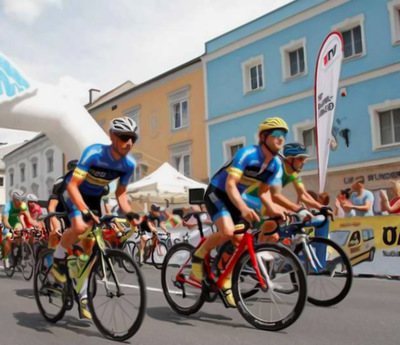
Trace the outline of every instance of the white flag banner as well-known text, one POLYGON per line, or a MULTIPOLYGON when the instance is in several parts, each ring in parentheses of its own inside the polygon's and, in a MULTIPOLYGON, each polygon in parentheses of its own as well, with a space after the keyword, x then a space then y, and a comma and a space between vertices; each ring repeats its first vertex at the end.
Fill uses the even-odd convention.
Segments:
POLYGON ((343 40, 342 35, 338 32, 332 32, 326 38, 319 51, 316 68, 315 79, 314 97, 317 152, 318 161, 319 183, 319 193, 323 192, 325 187, 330 147, 331 142, 333 139, 332 132, 332 128, 336 103, 341 66, 343 55, 343 40))

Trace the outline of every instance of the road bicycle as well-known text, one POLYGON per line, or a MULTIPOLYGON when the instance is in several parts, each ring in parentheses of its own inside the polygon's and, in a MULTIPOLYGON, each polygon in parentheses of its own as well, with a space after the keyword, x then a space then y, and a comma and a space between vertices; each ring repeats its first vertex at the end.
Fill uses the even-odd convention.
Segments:
POLYGON ((34 296, 41 314, 48 321, 54 323, 61 319, 67 310, 71 310, 75 302, 80 304, 80 291, 87 278, 88 280, 87 296, 89 309, 94 323, 100 332, 107 338, 112 340, 125 341, 134 335, 141 326, 145 314, 146 302, 146 289, 144 279, 138 266, 129 255, 119 250, 113 250, 106 247, 103 237, 102 226, 113 220, 114 216, 102 216, 99 224, 95 224, 79 238, 84 239, 94 237, 94 247, 88 260, 75 273, 71 266, 67 271, 67 280, 66 284, 60 284, 51 273, 53 249, 46 249, 40 253, 35 269, 34 278, 34 296))
MULTIPOLYGON (((302 313, 307 297, 307 286, 305 273, 302 265, 296 255, 289 249, 279 244, 271 243, 254 244, 253 233, 255 229, 244 223, 236 225, 235 235, 243 235, 237 249, 231 257, 225 269, 221 272, 213 269, 219 260, 219 254, 214 258, 210 255, 206 255, 204 263, 205 275, 203 283, 190 278, 192 262, 192 255, 195 250, 193 246, 187 243, 179 243, 172 247, 165 258, 162 269, 162 288, 167 301, 173 310, 184 315, 190 315, 198 311, 206 301, 211 303, 220 295, 225 307, 229 307, 223 291, 223 284, 228 276, 232 274, 232 290, 238 310, 247 322, 262 330, 277 331, 286 328, 295 322, 302 313)), ((194 214, 197 220, 202 234, 200 215, 194 214)), ((199 246, 206 240, 202 237, 199 246)), ((270 219, 264 217, 265 221, 270 219)))

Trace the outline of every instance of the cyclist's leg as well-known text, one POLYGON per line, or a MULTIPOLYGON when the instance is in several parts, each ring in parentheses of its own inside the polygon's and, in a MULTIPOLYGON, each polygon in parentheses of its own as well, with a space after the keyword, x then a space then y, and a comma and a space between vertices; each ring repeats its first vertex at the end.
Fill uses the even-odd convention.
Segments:
POLYGON ((56 248, 58 244, 60 239, 59 235, 61 232, 61 223, 56 217, 52 217, 50 221, 49 238, 48 243, 48 247, 51 248, 56 248))
MULTIPOLYGON (((278 242, 279 238, 279 234, 275 232, 277 230, 277 226, 275 221, 266 221, 261 228, 261 233, 259 234, 258 243, 269 242, 278 242)), ((285 211, 285 209, 279 205, 273 203, 270 193, 267 193, 267 198, 268 202, 266 207, 264 204, 261 211, 262 217, 274 217, 277 213, 273 211, 280 210, 285 211)))

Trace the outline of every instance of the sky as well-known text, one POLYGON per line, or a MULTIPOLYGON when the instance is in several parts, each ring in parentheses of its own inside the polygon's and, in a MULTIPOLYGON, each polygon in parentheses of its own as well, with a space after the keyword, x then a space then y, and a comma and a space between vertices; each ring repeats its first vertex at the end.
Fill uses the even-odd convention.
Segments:
MULTIPOLYGON (((27 77, 45 83, 61 86, 73 94, 85 105, 88 101, 88 88, 101 89, 100 95, 129 80, 136 84, 141 83, 203 54, 206 42, 292 1, 289 0, 95 0, 0 0, 0 51, 18 66, 27 77)), ((8 135, 7 140, 15 141, 14 138, 25 138, 25 133, 16 132, 8 135)), ((5 132, 0 129, 0 141, 5 141, 1 137, 5 132)))

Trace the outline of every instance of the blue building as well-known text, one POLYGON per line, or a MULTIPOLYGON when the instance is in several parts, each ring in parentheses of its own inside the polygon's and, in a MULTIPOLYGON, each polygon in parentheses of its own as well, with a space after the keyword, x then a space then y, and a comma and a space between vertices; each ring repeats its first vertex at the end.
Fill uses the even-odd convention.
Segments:
POLYGON ((287 5, 206 43, 206 52, 203 59, 206 82, 206 115, 209 165, 209 177, 242 146, 258 142, 256 135, 258 124, 267 117, 278 116, 286 120, 291 130, 287 141, 303 142, 312 154, 302 175, 308 189, 317 191, 317 163, 315 151, 313 93, 316 61, 319 49, 325 37, 333 30, 341 31, 344 39, 344 59, 342 65, 334 127, 338 145, 330 155, 326 190, 333 200, 339 190, 350 186, 355 177, 364 176, 367 188, 376 192, 381 188, 390 189, 389 179, 400 179, 400 0, 295 0, 287 5), (349 146, 347 146, 344 137, 349 132, 349 146))

